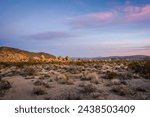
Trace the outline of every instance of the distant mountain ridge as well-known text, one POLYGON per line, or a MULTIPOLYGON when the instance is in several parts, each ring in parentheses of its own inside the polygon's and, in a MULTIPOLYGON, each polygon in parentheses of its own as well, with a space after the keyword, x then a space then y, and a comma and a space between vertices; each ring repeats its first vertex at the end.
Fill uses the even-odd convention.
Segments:
POLYGON ((0 62, 21 62, 36 61, 50 61, 52 59, 56 58, 55 56, 47 53, 42 52, 34 53, 36 52, 31 52, 15 48, 2 46, 1 48, 0 46, 0 62))
MULTIPOLYGON (((9 47, 2 46, 4 47, 0 47, 0 62, 26 62, 31 61, 42 62, 59 61, 66 61, 69 59, 61 57, 56 57, 53 55, 47 53, 41 52, 31 52, 15 48, 9 47)), ((103 60, 107 60, 112 59, 110 60, 117 59, 150 59, 150 56, 142 55, 133 55, 129 56, 118 56, 102 57, 86 58, 87 57, 82 58, 76 57, 77 58, 72 58, 72 60, 77 59, 92 59, 99 60, 99 59, 103 60)))
POLYGON ((129 56, 116 56, 102 57, 96 57, 92 59, 150 59, 150 56, 144 55, 131 55, 129 56))

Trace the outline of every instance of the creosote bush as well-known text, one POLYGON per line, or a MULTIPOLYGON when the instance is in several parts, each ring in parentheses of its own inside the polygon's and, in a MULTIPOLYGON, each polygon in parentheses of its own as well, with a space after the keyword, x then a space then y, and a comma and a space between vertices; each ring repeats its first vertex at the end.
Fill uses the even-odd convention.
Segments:
POLYGON ((121 96, 124 96, 129 94, 130 93, 130 89, 125 85, 117 85, 113 87, 111 91, 121 96))
POLYGON ((34 87, 33 90, 33 94, 40 95, 42 95, 47 94, 46 90, 44 88, 40 87, 34 87))
POLYGON ((11 89, 11 85, 8 81, 0 79, 0 96, 2 96, 6 93, 4 92, 9 89, 10 87, 11 89))
POLYGON ((87 83, 83 84, 81 84, 83 85, 79 87, 81 87, 80 92, 86 94, 88 94, 96 91, 97 90, 95 86, 94 85, 90 83, 91 84, 85 84, 87 83))
POLYGON ((12 87, 11 86, 11 85, 8 81, 4 80, 0 80, 0 90, 6 90, 12 87))
POLYGON ((34 82, 34 85, 39 86, 44 86, 46 88, 50 88, 50 85, 49 84, 44 82, 40 80, 38 80, 34 82))
POLYGON ((35 75, 36 74, 36 70, 32 67, 27 67, 25 68, 24 69, 24 75, 35 75))
POLYGON ((137 60, 139 61, 134 61, 129 64, 128 67, 128 68, 132 70, 136 73, 140 74, 142 76, 147 79, 150 79, 150 60, 137 60))
POLYGON ((106 74, 105 78, 108 79, 113 79, 118 77, 118 74, 115 72, 110 72, 106 73, 106 74))

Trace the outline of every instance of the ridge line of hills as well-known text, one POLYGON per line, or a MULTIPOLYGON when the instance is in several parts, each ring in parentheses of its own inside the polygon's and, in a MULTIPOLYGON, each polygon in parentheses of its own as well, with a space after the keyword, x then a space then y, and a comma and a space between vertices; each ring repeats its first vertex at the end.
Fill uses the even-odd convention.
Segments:
POLYGON ((0 47, 0 62, 26 62, 34 60, 37 61, 49 61, 56 58, 55 56, 47 53, 41 52, 36 52, 38 53, 34 52, 31 52, 24 50, 19 49, 10 47, 9 47, 4 46, 0 47))
MULTIPOLYGON (((43 52, 32 52, 28 51, 15 48, 3 46, 1 46, 0 49, 0 62, 21 62, 36 61, 41 61, 39 62, 44 61, 49 62, 57 59, 59 60, 63 60, 63 59, 67 60, 70 58, 57 57, 53 55, 43 52)), ((130 56, 115 56, 105 57, 101 57, 85 58, 87 57, 82 58, 78 57, 79 58, 71 58, 74 59, 87 59, 85 60, 90 59, 96 60, 103 59, 101 60, 116 59, 150 59, 150 56, 142 55, 132 55, 130 56)))

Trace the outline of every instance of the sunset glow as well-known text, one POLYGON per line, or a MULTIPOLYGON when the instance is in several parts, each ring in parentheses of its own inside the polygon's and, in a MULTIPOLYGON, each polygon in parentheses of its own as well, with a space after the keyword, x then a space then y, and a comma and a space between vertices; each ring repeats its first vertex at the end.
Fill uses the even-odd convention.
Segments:
POLYGON ((85 0, 0 0, 0 46, 6 46, 18 48, 36 52, 46 52, 58 56, 83 57, 113 56, 138 55, 150 55, 150 0, 85 0))

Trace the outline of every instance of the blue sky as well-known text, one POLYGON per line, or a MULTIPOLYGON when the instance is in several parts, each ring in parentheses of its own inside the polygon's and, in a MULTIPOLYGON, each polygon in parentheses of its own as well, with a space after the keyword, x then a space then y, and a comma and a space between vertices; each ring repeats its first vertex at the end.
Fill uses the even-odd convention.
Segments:
POLYGON ((118 56, 142 54, 143 55, 150 55, 150 0, 0 0, 0 46, 8 46, 27 50, 37 52, 43 51, 59 56, 84 57, 111 56, 118 56))

